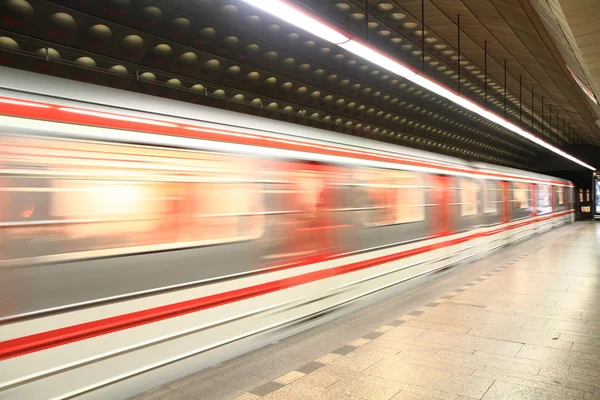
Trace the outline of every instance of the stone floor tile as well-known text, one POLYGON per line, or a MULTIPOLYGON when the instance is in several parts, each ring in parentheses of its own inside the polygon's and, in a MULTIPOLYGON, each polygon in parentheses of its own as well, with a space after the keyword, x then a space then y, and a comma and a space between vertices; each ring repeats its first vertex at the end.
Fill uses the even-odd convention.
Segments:
POLYGON ((484 322, 489 322, 498 324, 518 326, 519 327, 525 325, 533 327, 544 327, 548 320, 548 318, 532 316, 525 316, 510 314, 503 312, 494 312, 490 310, 474 310, 470 318, 484 322))
POLYGON ((399 351, 420 354, 432 354, 436 353, 441 349, 456 353, 472 354, 475 350, 474 349, 455 347, 450 347, 439 344, 411 341, 404 341, 388 340, 382 338, 372 341, 370 344, 382 347, 386 347, 391 349, 395 349, 397 354, 399 351))
POLYGON ((386 355, 375 350, 360 348, 330 363, 331 366, 344 368, 356 372, 361 372, 385 357, 386 355))
POLYGON ((277 378, 273 380, 273 382, 285 385, 290 383, 306 375, 307 374, 297 371, 292 371, 288 373, 277 378))
POLYGON ((517 357, 522 358, 542 361, 547 364, 561 364, 569 366, 581 367, 596 370, 600 370, 600 356, 574 351, 552 348, 541 346, 525 344, 522 349, 518 352, 517 357))
POLYGON ((570 387, 587 392, 593 391, 600 386, 600 371, 596 371, 575 367, 570 367, 558 364, 557 364, 543 366, 538 374, 540 378, 546 378, 554 382, 559 382, 564 386, 570 387))
POLYGON ((563 340, 569 342, 577 343, 588 344, 592 345, 600 343, 600 335, 588 334, 581 333, 575 332, 565 332, 560 334, 559 340, 563 340))
POLYGON ((260 396, 249 393, 245 393, 233 399, 236 400, 256 400, 260 399, 260 396))
POLYGON ((538 345, 543 346, 560 348, 569 350, 571 347, 571 342, 557 341, 561 333, 549 331, 534 330, 512 327, 505 329, 498 329, 492 326, 477 328, 472 329, 467 333, 472 336, 477 336, 501 340, 538 345))
POLYGON ((195 400, 196 398, 183 393, 176 390, 165 387, 161 387, 143 393, 128 400, 195 400))
POLYGON ((441 350, 433 357, 448 362, 453 362, 466 367, 476 370, 482 370, 487 367, 492 367, 509 370, 518 373, 538 374, 542 364, 538 361, 521 359, 501 355, 477 351, 472 354, 456 354, 445 350, 441 350))
POLYGON ((282 387, 260 398, 262 400, 329 400, 331 399, 325 389, 312 386, 306 385, 298 381, 296 381, 288 385, 282 387))
POLYGON ((207 379, 206 377, 192 376, 173 382, 169 383, 167 387, 174 390, 185 394, 194 398, 200 398, 204 400, 217 400, 222 399, 224 395, 231 395, 231 387, 238 389, 233 391, 236 396, 248 391, 242 386, 247 386, 248 388, 255 387, 266 381, 262 378, 243 373, 239 373, 239 377, 240 381, 233 382, 229 382, 225 380, 217 379, 207 379))
POLYGON ((403 390, 392 398, 391 400, 439 400, 439 398, 432 397, 403 390))
POLYGON ((568 308, 574 307, 596 312, 600 311, 600 304, 596 301, 588 301, 581 299, 561 299, 555 304, 559 307, 563 307, 568 308))
POLYGON ((457 347, 478 350, 486 352, 512 356, 516 355, 521 349, 523 345, 519 343, 510 342, 467 335, 461 335, 445 332, 427 331, 415 340, 419 343, 432 343, 441 344, 448 347, 457 347))
MULTIPOLYGON (((566 397, 563 395, 550 392, 540 389, 522 385, 499 381, 495 381, 491 387, 483 397, 482 400, 560 400, 575 399, 572 397, 566 397)), ((576 397, 580 399, 582 397, 576 397)))
MULTIPOLYGON (((420 355, 413 353, 403 352, 399 358, 404 363, 411 364, 434 367, 435 368, 448 370, 454 373, 465 375, 472 375, 477 369, 468 367, 449 359, 442 359, 433 355, 429 356, 425 355, 420 355)), ((480 366, 479 368, 484 368, 480 366)))
POLYGON ((471 329, 463 326, 449 325, 439 322, 423 321, 425 320, 416 319, 411 321, 406 322, 404 325, 408 327, 420 328, 424 329, 463 334, 467 333, 471 329))
POLYGON ((403 349, 404 345, 409 346, 404 343, 392 341, 385 341, 377 342, 371 341, 362 347, 366 349, 371 349, 377 352, 385 355, 385 357, 390 356, 396 355, 403 349))
POLYGON ((360 397, 365 399, 382 400, 388 400, 395 396, 399 391, 399 389, 369 382, 355 380, 348 378, 342 378, 328 388, 328 390, 360 397))
POLYGON ((379 338, 390 340, 412 340, 416 338, 426 332, 426 329, 410 327, 406 326, 407 322, 400 326, 388 331, 383 335, 379 338))
POLYGON ((272 392, 273 392, 285 386, 284 384, 279 383, 272 381, 271 381, 251 390, 250 393, 260 396, 265 396, 272 392))
POLYGON ((311 386, 324 389, 330 386, 339 380, 338 376, 332 374, 325 369, 320 369, 306 375, 298 380, 298 383, 305 385, 311 386))
POLYGON ((524 373, 517 373, 509 369, 500 369, 492 367, 486 367, 483 371, 475 371, 474 375, 488 378, 496 380, 540 389, 554 393, 562 394, 567 397, 572 397, 579 398, 583 397, 584 388, 589 389, 589 386, 581 385, 575 382, 555 381, 544 376, 540 376, 536 374, 524 373))
POLYGON ((301 373, 307 374, 311 373, 316 370, 322 367, 325 364, 323 364, 316 362, 310 362, 300 367, 296 368, 296 371, 303 372, 301 373))
MULTIPOLYGON (((468 312, 463 315, 458 315, 452 311, 450 311, 446 308, 440 306, 430 312, 412 320, 413 321, 420 321, 427 322, 438 323, 460 327, 470 320, 469 318, 472 312, 468 312)), ((444 307, 447 303, 444 303, 444 307)))
POLYGON ((388 379, 372 375, 364 374, 350 374, 350 371, 344 370, 338 370, 332 369, 330 373, 335 374, 341 377, 350 377, 357 380, 372 383, 397 389, 398 390, 406 391, 417 394, 424 397, 429 397, 446 400, 456 400, 457 395, 448 391, 429 388, 410 383, 404 382, 398 380, 388 379))
POLYGON ((595 345, 578 343, 573 343, 571 350, 574 351, 584 352, 586 353, 595 354, 599 356, 600 358, 600 342, 597 343, 599 344, 595 345))
POLYGON ((466 376, 458 374, 454 374, 442 369, 431 367, 404 363, 396 360, 385 359, 380 361, 365 371, 364 374, 407 383, 433 390, 437 390, 474 397, 481 397, 487 390, 493 382, 493 380, 474 376, 466 376))
POLYGON ((582 333, 600 335, 600 324, 593 324, 589 323, 570 320, 549 320, 544 327, 550 330, 566 331, 570 331, 582 333))

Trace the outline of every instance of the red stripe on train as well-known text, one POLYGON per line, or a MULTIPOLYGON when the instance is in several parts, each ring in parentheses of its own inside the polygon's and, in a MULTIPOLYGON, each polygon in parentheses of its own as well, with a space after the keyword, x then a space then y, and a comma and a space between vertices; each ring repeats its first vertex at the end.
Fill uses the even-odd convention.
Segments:
POLYGON ((0 342, 0 361, 55 347, 155 322, 259 296, 308 283, 365 269, 386 263, 469 241, 478 238, 492 235, 534 223, 569 214, 575 211, 571 210, 523 222, 507 227, 499 228, 488 232, 475 234, 421 247, 346 265, 326 269, 236 290, 131 313, 62 328, 0 342))
POLYGON ((0 103, 4 102, 0 110, 0 114, 16 117, 28 118, 47 121, 132 131, 182 137, 221 142, 225 142, 253 146, 275 148, 284 150, 304 152, 309 151, 319 154, 342 157, 352 157, 367 160, 383 162, 391 162, 416 167, 440 169, 450 172, 489 176, 508 179, 522 179, 532 182, 548 184, 565 185, 564 182, 527 177, 522 177, 504 173, 490 172, 483 172, 431 161, 421 161, 408 158, 396 154, 388 155, 378 152, 363 150, 358 150, 320 143, 312 143, 299 140, 275 138, 254 133, 242 133, 229 130, 177 123, 142 117, 117 114, 103 111, 88 110, 80 108, 0 97, 0 103), (27 106, 22 103, 36 104, 43 107, 27 106), (134 119, 147 121, 147 123, 134 121, 134 119), (68 109, 82 112, 69 112, 68 109), (110 115, 116 118, 111 120, 110 115))

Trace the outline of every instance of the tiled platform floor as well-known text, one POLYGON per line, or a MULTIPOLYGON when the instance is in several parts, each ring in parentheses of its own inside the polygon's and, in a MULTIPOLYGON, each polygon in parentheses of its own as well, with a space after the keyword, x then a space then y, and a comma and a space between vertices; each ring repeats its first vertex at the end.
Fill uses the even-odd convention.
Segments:
MULTIPOLYGON (((368 333, 350 335, 346 344, 320 354, 311 361, 284 370, 280 364, 267 375, 245 369, 243 360, 233 360, 220 366, 232 375, 229 379, 254 379, 243 392, 240 384, 212 378, 209 370, 139 396, 138 399, 230 399, 247 400, 394 399, 482 399, 486 400, 551 399, 600 399, 600 224, 585 222, 560 229, 479 262, 472 268, 481 274, 432 299, 403 311, 368 333), (235 386, 236 390, 211 387, 206 389, 205 385, 235 386)), ((264 361, 270 364, 287 355, 281 348, 264 361)), ((310 344, 304 339, 305 350, 310 353, 310 344)), ((444 280, 453 281, 449 274, 444 280)), ((292 345, 303 346, 303 341, 292 345)))

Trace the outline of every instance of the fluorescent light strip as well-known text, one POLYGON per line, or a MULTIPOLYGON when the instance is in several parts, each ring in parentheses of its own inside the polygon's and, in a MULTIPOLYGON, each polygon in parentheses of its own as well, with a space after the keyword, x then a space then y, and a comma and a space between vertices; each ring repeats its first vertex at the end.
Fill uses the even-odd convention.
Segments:
POLYGON ((345 42, 350 39, 336 30, 326 25, 295 7, 290 6, 287 2, 280 0, 242 0, 247 3, 272 15, 300 28, 307 31, 320 38, 335 44, 345 42))
POLYGON ((350 40, 347 42, 338 44, 338 46, 383 68, 402 77, 407 78, 412 75, 416 75, 416 73, 403 65, 368 46, 354 40, 350 40))
POLYGON ((349 38, 307 14, 299 12, 296 8, 290 6, 286 0, 242 0, 247 3, 285 21, 334 44, 376 65, 402 77, 451 101, 456 104, 489 120, 571 161, 591 170, 595 171, 595 168, 572 156, 512 123, 448 89, 424 76, 418 74, 410 68, 378 51, 371 46, 349 38))

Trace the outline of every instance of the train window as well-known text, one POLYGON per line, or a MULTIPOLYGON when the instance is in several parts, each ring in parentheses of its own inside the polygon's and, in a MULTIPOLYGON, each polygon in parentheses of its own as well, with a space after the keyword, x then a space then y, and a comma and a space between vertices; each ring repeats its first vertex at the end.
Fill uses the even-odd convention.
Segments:
POLYGON ((519 182, 515 182, 513 185, 513 193, 512 200, 514 203, 516 209, 521 210, 529 209, 529 189, 527 184, 519 182))
POLYGON ((472 179, 462 178, 460 181, 460 196, 461 216, 472 216, 478 214, 478 202, 479 186, 478 182, 472 179))
POLYGON ((11 242, 9 258, 64 254, 95 255, 89 252, 104 251, 101 255, 124 254, 129 250, 142 252, 141 245, 149 250, 196 246, 244 240, 261 236, 264 230, 262 219, 263 210, 259 185, 252 177, 252 161, 243 157, 198 152, 101 143, 46 139, 11 138, 4 140, 4 149, 9 149, 9 161, 15 163, 14 173, 3 182, 5 194, 2 207, 9 209, 2 218, 11 242), (43 165, 43 178, 39 178, 40 165, 43 165))
POLYGON ((496 213, 498 212, 499 194, 500 189, 497 181, 486 180, 484 181, 483 202, 483 212, 487 214, 496 213))
POLYGON ((558 187, 556 188, 557 196, 557 204, 560 205, 564 205, 564 188, 562 187, 558 187))
POLYGON ((397 185, 394 179, 394 170, 372 169, 362 169, 355 172, 353 187, 356 209, 360 215, 360 219, 365 226, 379 226, 392 224, 396 222, 395 213, 395 209, 397 190, 397 185))
POLYGON ((417 174, 409 172, 395 172, 398 185, 396 199, 397 197, 396 208, 396 223, 404 223, 421 221, 425 219, 425 192, 421 177, 417 174))
POLYGON ((360 216, 359 218, 364 226, 381 226, 399 223, 422 221, 425 217, 425 210, 424 206, 425 192, 420 178, 417 174, 392 170, 374 169, 357 170, 354 175, 353 194, 355 209, 360 216))
POLYGON ((579 199, 580 203, 583 202, 584 202, 584 194, 583 189, 579 189, 579 199))
POLYGON ((537 190, 537 200, 538 214, 546 214, 552 212, 551 195, 551 191, 550 186, 546 185, 538 185, 537 190))

